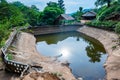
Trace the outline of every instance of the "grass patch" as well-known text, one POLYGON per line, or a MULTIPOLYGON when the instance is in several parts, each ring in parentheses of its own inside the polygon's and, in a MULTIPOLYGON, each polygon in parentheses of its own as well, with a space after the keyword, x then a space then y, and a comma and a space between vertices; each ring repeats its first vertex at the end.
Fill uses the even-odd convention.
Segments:
POLYGON ((12 45, 8 48, 8 50, 12 50, 16 49, 16 47, 12 45))
POLYGON ((116 46, 112 46, 112 50, 115 50, 117 46, 115 45, 116 46))
POLYGON ((0 62, 2 62, 3 61, 1 57, 0 58, 0 62))
POLYGON ((59 77, 63 75, 62 74, 58 72, 56 72, 52 73, 52 74, 59 77))

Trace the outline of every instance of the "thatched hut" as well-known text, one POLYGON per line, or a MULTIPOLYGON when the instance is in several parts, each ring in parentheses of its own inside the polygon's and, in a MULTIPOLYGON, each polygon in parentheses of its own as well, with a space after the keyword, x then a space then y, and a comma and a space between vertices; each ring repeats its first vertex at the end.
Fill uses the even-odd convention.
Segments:
POLYGON ((75 22, 74 21, 75 19, 71 16, 67 14, 62 14, 58 16, 55 21, 55 24, 65 24, 63 25, 67 24, 71 24, 75 22))
POLYGON ((83 20, 92 20, 96 18, 96 13, 92 11, 90 11, 86 12, 86 13, 82 15, 83 20))

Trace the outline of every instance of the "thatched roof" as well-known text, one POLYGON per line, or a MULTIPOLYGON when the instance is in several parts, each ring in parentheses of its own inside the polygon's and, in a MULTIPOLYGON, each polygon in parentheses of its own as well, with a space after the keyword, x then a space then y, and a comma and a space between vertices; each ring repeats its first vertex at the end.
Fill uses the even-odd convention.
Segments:
POLYGON ((83 17, 92 17, 96 16, 96 13, 92 11, 90 11, 86 12, 86 13, 81 16, 83 17))
POLYGON ((62 19, 67 20, 73 20, 75 19, 71 16, 67 14, 62 14, 58 17, 62 17, 62 19))

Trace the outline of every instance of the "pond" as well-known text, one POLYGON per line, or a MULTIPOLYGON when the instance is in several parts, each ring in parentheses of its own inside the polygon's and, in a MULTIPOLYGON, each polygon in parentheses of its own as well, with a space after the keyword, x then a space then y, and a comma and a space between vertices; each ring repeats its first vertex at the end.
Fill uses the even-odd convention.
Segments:
POLYGON ((69 66, 72 70, 73 75, 77 78, 78 77, 82 77, 83 79, 84 80, 103 80, 105 76, 105 71, 103 65, 105 63, 107 56, 107 55, 103 46, 100 42, 92 38, 82 34, 78 32, 63 32, 65 33, 60 33, 44 35, 36 36, 37 40, 36 46, 38 51, 39 52, 46 56, 56 56, 62 54, 61 58, 60 56, 59 59, 61 61, 65 61, 67 60, 70 64, 69 66))

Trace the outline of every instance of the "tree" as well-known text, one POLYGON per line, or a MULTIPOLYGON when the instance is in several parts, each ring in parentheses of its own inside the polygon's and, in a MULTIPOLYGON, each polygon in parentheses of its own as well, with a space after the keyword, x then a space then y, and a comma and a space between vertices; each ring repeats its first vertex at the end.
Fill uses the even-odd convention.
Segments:
POLYGON ((7 1, 5 0, 0 0, 1 3, 7 3, 7 1))
POLYGON ((59 7, 57 3, 55 2, 50 1, 51 2, 47 3, 47 6, 52 7, 59 7))
POLYGON ((79 21, 80 23, 81 17, 83 13, 79 11, 78 11, 72 15, 78 23, 79 21))
POLYGON ((29 9, 27 17, 28 17, 28 23, 33 26, 39 25, 38 24, 39 12, 33 9, 29 9))
POLYGON ((63 13, 64 13, 62 9, 61 11, 61 9, 58 5, 58 4, 54 2, 50 2, 48 3, 47 4, 47 5, 44 10, 43 12, 42 23, 43 21, 45 25, 46 24, 53 25, 55 20, 57 17, 58 16, 63 13))
POLYGON ((42 22, 44 21, 45 24, 48 24, 53 25, 54 24, 54 20, 55 20, 57 16, 63 13, 63 11, 61 11, 61 9, 54 7, 46 7, 44 10, 43 15, 44 13, 43 17, 43 21, 42 22))
POLYGON ((84 7, 79 7, 79 11, 82 12, 83 8, 84 7))
POLYGON ((120 0, 118 0, 118 3, 120 3, 120 0))
POLYGON ((9 25, 10 28, 14 27, 19 25, 19 26, 24 24, 24 20, 25 22, 23 15, 19 9, 20 8, 18 8, 12 4, 8 3, 3 0, 2 0, 0 4, 0 17, 1 15, 0 20, 2 23, 3 24, 4 24, 8 21, 11 23, 13 23, 9 25))
POLYGON ((40 10, 34 5, 33 6, 32 4, 31 9, 38 11, 40 10))
POLYGON ((79 10, 77 12, 72 15, 75 19, 76 21, 80 22, 81 18, 81 17, 83 14, 82 10, 84 9, 81 7, 79 7, 79 10))
POLYGON ((9 18, 10 18, 10 14, 8 13, 10 13, 10 9, 9 5, 5 0, 1 0, 0 5, 0 20, 2 20, 6 18, 6 17, 9 18))
POLYGON ((40 15, 39 17, 40 14, 39 9, 34 5, 33 5, 30 7, 25 6, 25 5, 20 2, 16 1, 18 2, 15 2, 12 4, 19 8, 24 15, 24 19, 25 17, 27 24, 28 22, 31 26, 35 26, 39 25, 40 21, 40 15))
POLYGON ((65 6, 64 8, 65 4, 64 6, 64 1, 62 0, 58 0, 58 4, 60 8, 64 11, 65 11, 65 6))
POLYGON ((107 4, 108 7, 110 7, 110 3, 114 0, 97 0, 95 3, 96 6, 107 4))

